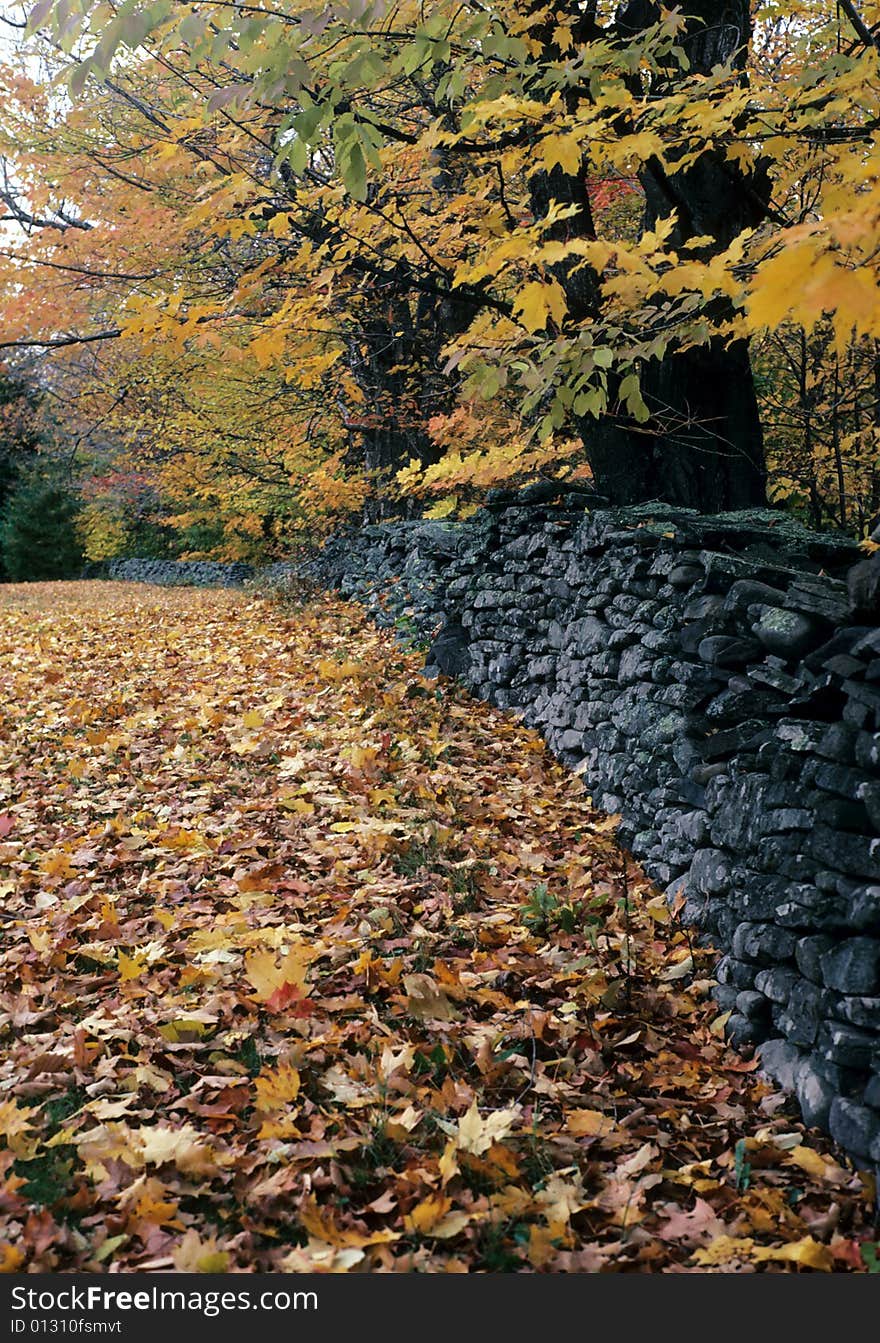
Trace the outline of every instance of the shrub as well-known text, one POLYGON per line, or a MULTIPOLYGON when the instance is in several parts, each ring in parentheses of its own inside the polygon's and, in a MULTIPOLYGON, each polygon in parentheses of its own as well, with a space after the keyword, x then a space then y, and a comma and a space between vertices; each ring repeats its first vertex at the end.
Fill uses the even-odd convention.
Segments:
POLYGON ((79 502, 63 480, 53 476, 34 472, 20 479, 9 494, 0 521, 0 556, 8 579, 15 581, 62 578, 74 575, 79 571, 83 558, 76 525, 79 502))

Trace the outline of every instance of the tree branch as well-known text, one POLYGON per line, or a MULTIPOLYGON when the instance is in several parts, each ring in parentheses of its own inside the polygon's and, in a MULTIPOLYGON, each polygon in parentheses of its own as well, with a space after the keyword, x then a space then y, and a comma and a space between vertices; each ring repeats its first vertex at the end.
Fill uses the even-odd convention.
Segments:
POLYGON ((880 35, 875 35, 868 26, 860 14, 853 0, 839 0, 840 7, 845 13, 862 43, 867 47, 873 47, 880 50, 880 35))
POLYGON ((0 341, 0 349, 47 348, 59 348, 118 338, 122 333, 120 327, 86 335, 74 335, 41 339, 31 339, 7 341, 0 341))

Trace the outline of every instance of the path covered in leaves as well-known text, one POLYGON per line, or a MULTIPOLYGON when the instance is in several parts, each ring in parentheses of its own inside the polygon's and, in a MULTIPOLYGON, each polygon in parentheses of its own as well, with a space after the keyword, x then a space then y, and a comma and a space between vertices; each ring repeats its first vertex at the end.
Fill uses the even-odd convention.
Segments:
POLYGON ((0 1262, 7 1270, 518 1271, 844 1271, 876 1265, 867 1184, 799 1123, 742 1058, 728 1051, 708 990, 709 960, 695 949, 635 866, 624 872, 610 820, 588 810, 581 783, 557 767, 534 734, 451 686, 423 679, 412 656, 350 607, 328 601, 291 612, 239 595, 92 583, 0 588, 0 1262))

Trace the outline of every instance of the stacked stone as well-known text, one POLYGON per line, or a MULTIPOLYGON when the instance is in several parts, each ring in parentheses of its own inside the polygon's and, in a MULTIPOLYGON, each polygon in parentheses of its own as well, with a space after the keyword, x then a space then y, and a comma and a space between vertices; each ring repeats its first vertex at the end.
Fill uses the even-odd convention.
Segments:
POLYGON ((239 587, 254 576, 253 566, 242 563, 225 563, 210 561, 175 561, 132 558, 109 561, 105 571, 107 579, 169 586, 239 587))
POLYGON ((568 765, 579 767, 599 807, 622 816, 620 836, 701 934, 722 951, 717 992, 733 1043, 762 1045, 763 1066, 797 1094, 808 1122, 829 1129, 858 1160, 880 1160, 880 611, 855 611, 844 577, 859 555, 848 541, 811 533, 773 511, 708 518, 663 506, 585 511, 585 496, 542 486, 517 496, 497 495, 477 518, 465 524, 392 523, 347 536, 326 550, 312 573, 369 605, 380 619, 434 639, 428 666, 459 676, 476 694, 525 718, 568 765))

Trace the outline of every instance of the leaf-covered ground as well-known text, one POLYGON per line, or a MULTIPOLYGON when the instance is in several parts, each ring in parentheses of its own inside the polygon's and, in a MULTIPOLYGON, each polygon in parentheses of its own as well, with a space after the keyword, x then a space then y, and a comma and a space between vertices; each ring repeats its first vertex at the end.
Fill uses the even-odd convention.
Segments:
POLYGON ((589 809, 581 783, 554 764, 537 737, 507 717, 419 674, 419 661, 350 607, 327 600, 294 612, 236 594, 92 583, 0 588, 0 915, 0 1261, 7 1270, 516 1271, 845 1271, 877 1267, 869 1184, 797 1121, 746 1060, 724 1048, 722 1024, 708 995, 711 960, 690 944, 661 897, 615 847, 613 822, 589 809))

